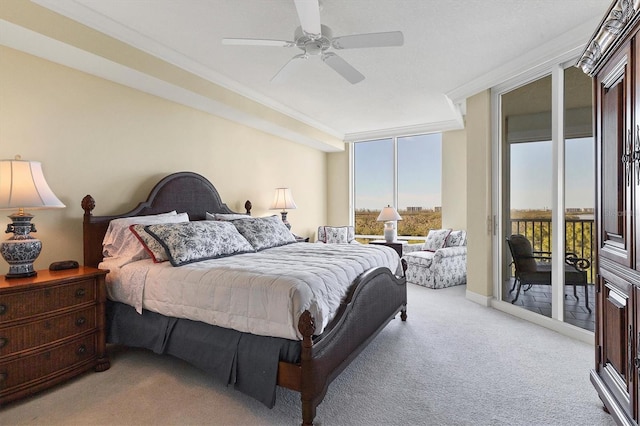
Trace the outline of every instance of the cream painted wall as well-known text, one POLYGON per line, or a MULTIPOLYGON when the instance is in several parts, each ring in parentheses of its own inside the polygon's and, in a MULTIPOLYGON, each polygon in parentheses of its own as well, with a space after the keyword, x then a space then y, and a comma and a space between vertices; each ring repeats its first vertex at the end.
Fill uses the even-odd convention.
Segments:
POLYGON ((442 228, 467 229, 467 135, 465 130, 443 132, 442 139, 442 228))
POLYGON ((467 294, 471 293, 472 298, 477 301, 492 296, 492 240, 490 220, 492 210, 491 189, 491 128, 490 91, 483 91, 467 100, 466 130, 467 138, 467 159, 466 163, 467 177, 467 227, 468 241, 467 270, 467 294))
POLYGON ((341 152, 327 154, 327 164, 328 168, 327 173, 328 178, 327 183, 327 193, 332 195, 327 200, 327 225, 332 226, 341 226, 350 224, 350 184, 350 173, 349 175, 350 164, 349 147, 347 146, 345 150, 341 152))
POLYGON ((242 211, 246 198, 252 201, 255 215, 278 213, 268 210, 276 186, 289 186, 299 208, 290 212, 288 218, 297 234, 312 237, 318 225, 326 222, 327 159, 324 152, 279 138, 229 121, 4 47, 0 47, 0 158, 12 158, 18 153, 25 159, 41 161, 49 184, 57 196, 67 205, 66 209, 33 211, 38 236, 43 242, 43 250, 35 268, 44 268, 54 260, 71 259, 82 260, 82 210, 79 202, 88 193, 96 199, 95 215, 113 214, 131 209, 140 201, 144 200, 155 183, 165 175, 179 171, 192 171, 204 175, 217 187, 223 200, 231 209, 242 211))

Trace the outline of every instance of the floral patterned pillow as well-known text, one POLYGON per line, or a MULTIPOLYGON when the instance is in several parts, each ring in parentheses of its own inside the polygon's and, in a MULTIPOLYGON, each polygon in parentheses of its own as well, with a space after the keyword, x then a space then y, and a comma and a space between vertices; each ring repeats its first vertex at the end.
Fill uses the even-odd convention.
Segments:
POLYGON ((268 248, 280 246, 296 242, 295 237, 278 216, 275 215, 267 217, 242 219, 230 221, 238 231, 253 247, 257 251, 263 250, 268 248))
POLYGON ((435 251, 445 246, 445 242, 451 231, 451 229, 442 229, 438 230, 430 230, 427 236, 426 242, 424 244, 423 250, 428 251, 435 251))
POLYGON ((148 225, 144 227, 145 231, 159 242, 165 249, 170 261, 173 266, 178 266, 203 260, 211 259, 255 251, 248 242, 236 229, 230 222, 220 221, 196 221, 184 223, 148 225))
POLYGON ((347 234, 347 227, 325 227, 325 237, 324 241, 329 244, 333 244, 348 243, 347 234))
POLYGON ((463 230, 459 230, 457 231, 451 231, 445 242, 445 247, 451 247, 466 246, 466 232, 463 230))
POLYGON ((318 241, 326 243, 348 243, 352 242, 355 238, 355 231, 353 226, 331 227, 333 226, 318 226, 318 241), (331 233, 338 236, 338 242, 332 237, 330 242, 327 236, 331 233), (343 241, 341 236, 344 231, 341 230, 346 230, 346 239, 347 240, 343 241))
POLYGON ((146 232, 145 227, 148 225, 136 224, 129 227, 130 230, 143 246, 145 250, 151 257, 155 263, 160 263, 169 260, 169 258, 165 249, 156 239, 146 232))

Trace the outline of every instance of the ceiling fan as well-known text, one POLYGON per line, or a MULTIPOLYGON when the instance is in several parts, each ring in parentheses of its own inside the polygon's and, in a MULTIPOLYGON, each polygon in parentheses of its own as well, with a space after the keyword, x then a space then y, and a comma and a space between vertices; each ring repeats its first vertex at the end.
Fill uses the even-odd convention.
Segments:
POLYGON ((401 31, 371 33, 337 37, 333 37, 331 29, 320 23, 320 8, 318 0, 294 0, 301 26, 294 31, 294 41, 262 39, 232 38, 223 38, 222 43, 226 45, 242 45, 280 47, 296 47, 304 52, 296 55, 283 66, 271 80, 275 82, 282 81, 295 72, 298 63, 311 57, 319 56, 322 61, 351 83, 355 84, 366 78, 361 73, 339 56, 328 50, 333 50, 375 47, 403 46, 404 37, 401 31))

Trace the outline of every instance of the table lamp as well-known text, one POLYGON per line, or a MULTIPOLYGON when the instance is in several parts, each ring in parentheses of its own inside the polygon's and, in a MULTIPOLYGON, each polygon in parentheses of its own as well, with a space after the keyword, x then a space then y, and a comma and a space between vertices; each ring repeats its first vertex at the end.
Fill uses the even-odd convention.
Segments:
POLYGON ((282 220, 289 230, 291 226, 287 220, 287 213, 286 209, 296 209, 297 207, 292 197, 291 190, 288 188, 276 188, 274 199, 270 209, 282 209, 281 214, 282 220))
POLYGON ((395 208, 388 205, 387 207, 383 208, 376 221, 384 221, 384 237, 386 242, 392 242, 396 241, 397 237, 397 220, 402 220, 401 216, 398 213, 395 208))
POLYGON ((0 210, 18 210, 9 216, 13 222, 7 225, 6 233, 13 233, 12 237, 0 243, 0 252, 9 265, 9 271, 5 278, 29 277, 37 274, 32 265, 41 252, 42 245, 40 240, 31 236, 29 232, 36 232, 35 226, 30 221, 34 217, 23 210, 28 209, 62 208, 66 206, 57 198, 49 187, 43 175, 41 163, 36 161, 24 161, 17 155, 15 160, 0 160, 0 210))

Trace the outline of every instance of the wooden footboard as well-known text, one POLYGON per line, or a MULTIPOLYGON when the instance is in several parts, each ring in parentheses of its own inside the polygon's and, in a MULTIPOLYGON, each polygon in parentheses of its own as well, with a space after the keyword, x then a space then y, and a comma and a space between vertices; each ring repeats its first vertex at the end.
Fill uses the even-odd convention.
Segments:
POLYGON ((281 362, 278 374, 278 385, 301 392, 303 425, 312 425, 316 414, 316 409, 326 393, 328 386, 387 324, 391 320, 400 312, 402 320, 406 320, 406 305, 407 301, 406 280, 395 276, 387 268, 375 268, 365 272, 356 279, 349 294, 332 323, 327 327, 321 336, 313 337, 315 326, 311 314, 306 310, 300 318, 298 327, 303 336, 300 366, 281 362))

